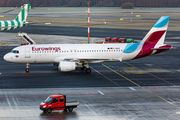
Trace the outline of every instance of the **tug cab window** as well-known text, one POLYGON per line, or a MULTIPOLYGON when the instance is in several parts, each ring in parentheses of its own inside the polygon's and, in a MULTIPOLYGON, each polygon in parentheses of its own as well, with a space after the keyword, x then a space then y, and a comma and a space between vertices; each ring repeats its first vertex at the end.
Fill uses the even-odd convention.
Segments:
POLYGON ((55 98, 52 102, 51 104, 58 102, 58 98, 55 98))
POLYGON ((17 53, 18 55, 19 51, 17 50, 12 50, 11 53, 17 53))

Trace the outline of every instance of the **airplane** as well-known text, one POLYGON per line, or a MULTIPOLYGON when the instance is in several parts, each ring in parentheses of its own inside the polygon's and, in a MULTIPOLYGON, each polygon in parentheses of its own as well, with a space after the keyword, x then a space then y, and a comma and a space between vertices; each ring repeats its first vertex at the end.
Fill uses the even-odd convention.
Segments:
POLYGON ((29 22, 26 21, 30 7, 30 4, 25 4, 24 8, 22 10, 14 20, 10 20, 0 21, 0 31, 3 31, 16 29, 27 25, 29 22))
POLYGON ((142 40, 137 43, 128 43, 106 44, 50 44, 30 45, 20 46, 15 48, 4 56, 4 60, 9 62, 26 64, 26 67, 25 72, 29 73, 29 65, 31 64, 46 63, 52 63, 57 66, 58 66, 59 71, 66 72, 70 71, 74 71, 77 67, 82 67, 80 68, 84 69, 85 73, 90 74, 91 72, 91 68, 90 70, 89 64, 93 63, 110 62, 120 62, 132 60, 139 58, 145 57, 151 55, 160 53, 171 49, 172 47, 173 46, 164 44, 164 42, 167 30, 170 17, 171 16, 162 16, 146 35, 142 40))

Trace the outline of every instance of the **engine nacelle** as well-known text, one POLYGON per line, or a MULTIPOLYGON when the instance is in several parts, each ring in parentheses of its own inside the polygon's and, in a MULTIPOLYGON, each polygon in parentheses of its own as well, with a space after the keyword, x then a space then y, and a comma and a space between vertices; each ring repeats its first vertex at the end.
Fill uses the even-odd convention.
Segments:
POLYGON ((76 68, 76 63, 74 62, 60 61, 59 64, 58 68, 60 72, 61 71, 65 72, 70 71, 74 71, 76 68))

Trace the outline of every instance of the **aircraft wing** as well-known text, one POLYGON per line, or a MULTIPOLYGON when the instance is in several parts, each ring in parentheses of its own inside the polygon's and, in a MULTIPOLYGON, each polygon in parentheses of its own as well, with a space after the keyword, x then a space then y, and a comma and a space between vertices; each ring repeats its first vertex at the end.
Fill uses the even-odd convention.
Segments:
POLYGON ((63 58, 65 57, 56 57, 55 59, 54 57, 54 62, 58 63, 60 61, 68 61, 80 63, 86 62, 89 63, 98 63, 108 61, 118 61, 122 62, 122 57, 120 58, 91 58, 87 57, 86 59, 86 57, 80 58, 82 57, 75 58, 67 57, 63 58))
POLYGON ((120 58, 121 59, 117 58, 108 59, 102 58, 64 58, 64 60, 69 61, 78 62, 82 63, 83 62, 96 63, 98 63, 106 61, 114 61, 112 60, 118 61, 116 60, 121 61, 123 60, 120 58))
POLYGON ((110 60, 108 59, 94 58, 65 58, 64 60, 68 61, 79 62, 84 62, 85 61, 91 63, 91 62, 94 63, 98 63, 110 60))

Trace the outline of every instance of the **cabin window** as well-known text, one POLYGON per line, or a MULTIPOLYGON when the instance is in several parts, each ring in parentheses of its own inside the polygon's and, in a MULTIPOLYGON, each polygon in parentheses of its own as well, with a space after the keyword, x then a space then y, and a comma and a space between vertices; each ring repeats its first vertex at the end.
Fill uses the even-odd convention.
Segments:
POLYGON ((60 102, 63 102, 63 97, 60 97, 60 102))
POLYGON ((55 98, 52 102, 51 104, 58 102, 58 98, 55 98))

